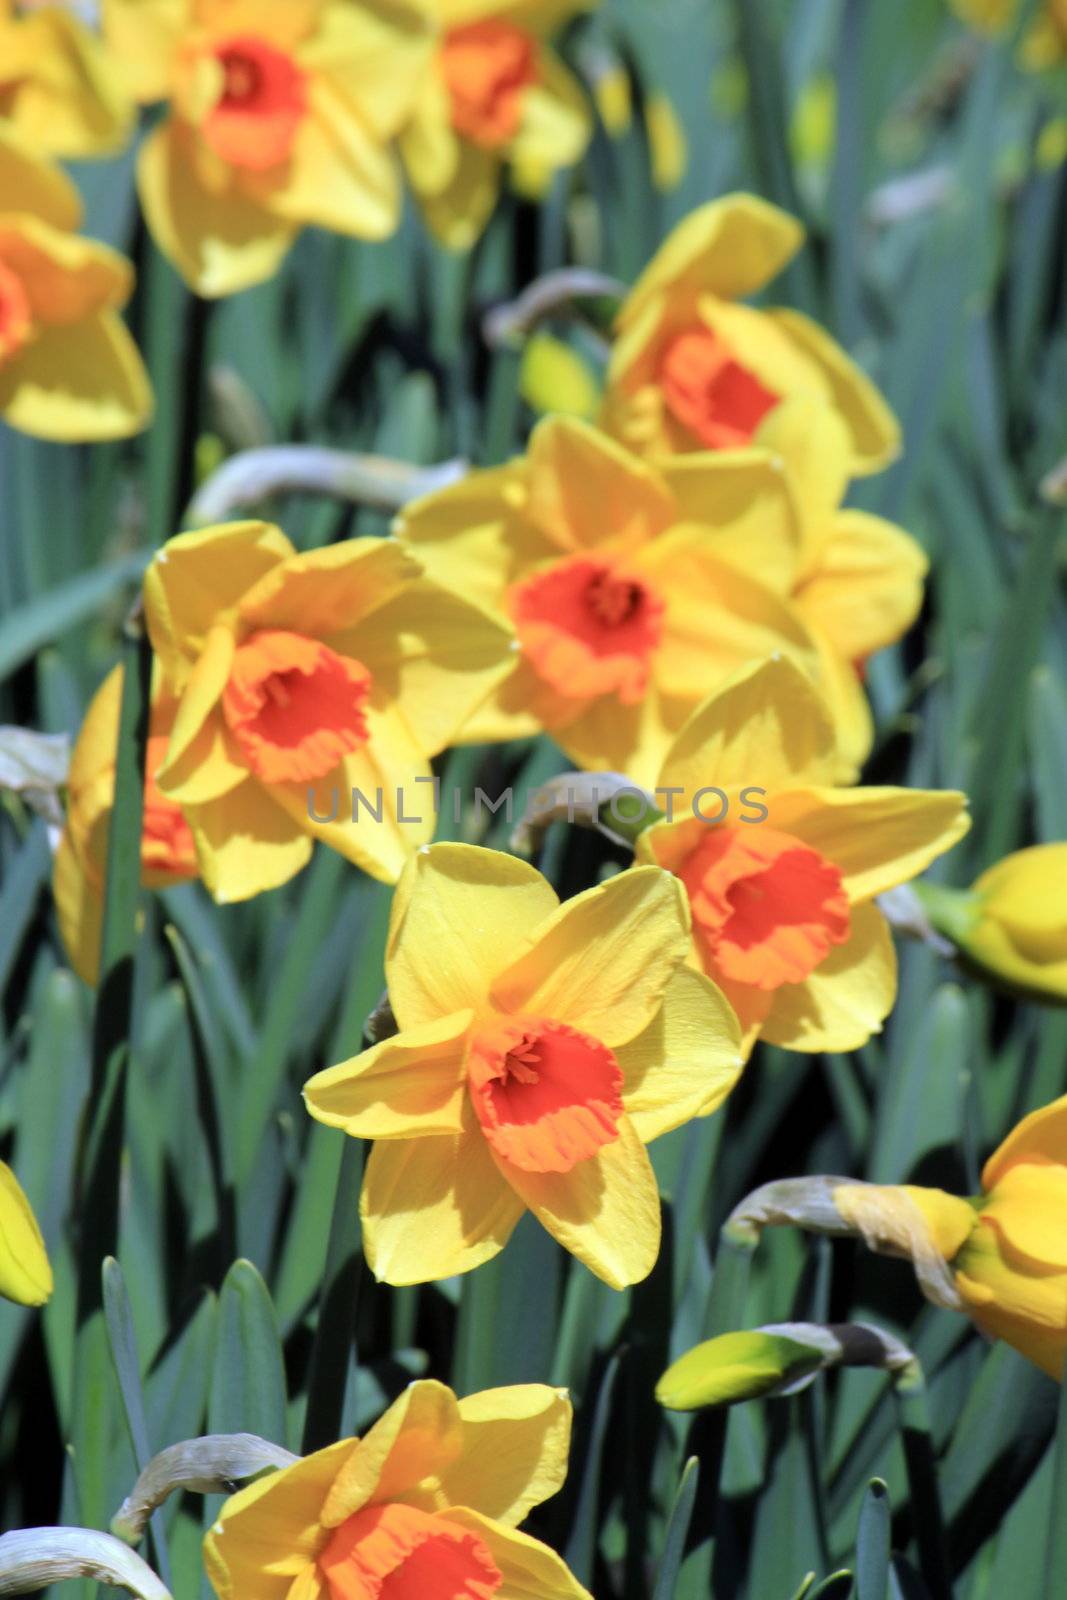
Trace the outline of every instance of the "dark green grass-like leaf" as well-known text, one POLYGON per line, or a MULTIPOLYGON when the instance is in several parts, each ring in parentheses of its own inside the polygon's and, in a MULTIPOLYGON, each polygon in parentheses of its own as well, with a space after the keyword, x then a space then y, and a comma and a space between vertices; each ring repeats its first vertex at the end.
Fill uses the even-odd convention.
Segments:
POLYGON ((268 1289, 257 1269, 247 1260, 237 1260, 226 1274, 219 1298, 217 1326, 208 1411, 209 1431, 219 1433, 249 1431, 278 1444, 286 1444, 286 1380, 276 1318, 268 1289))

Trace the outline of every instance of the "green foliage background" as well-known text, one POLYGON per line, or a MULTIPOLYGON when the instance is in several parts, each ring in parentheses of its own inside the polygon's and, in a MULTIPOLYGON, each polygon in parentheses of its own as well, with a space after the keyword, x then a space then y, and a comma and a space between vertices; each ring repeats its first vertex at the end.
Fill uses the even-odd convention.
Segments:
MULTIPOLYGON (((712 1271, 719 1225, 744 1192, 770 1177, 822 1171, 974 1191, 982 1158, 1019 1115, 1067 1089, 1067 1015, 997 999, 919 945, 903 949, 899 1001, 883 1036, 847 1059, 760 1050, 724 1112, 652 1147, 669 1218, 664 1252, 652 1279, 625 1295, 602 1286, 527 1219, 501 1259, 460 1281, 391 1292, 355 1267, 360 1149, 305 1117, 298 1090, 308 1073, 358 1050, 364 1019, 379 998, 389 893, 323 850, 291 886, 243 906, 216 908, 197 885, 146 898, 133 979, 117 1260, 101 1303, 86 1292, 100 1219, 73 1186, 79 1148, 125 1046, 93 1035, 93 997, 66 968, 51 909, 44 826, 10 802, 0 814, 0 1151, 13 1160, 46 1234, 58 1284, 43 1314, 0 1303, 0 1514, 5 1527, 62 1521, 104 1526, 135 1477, 137 1456, 198 1432, 246 1429, 296 1448, 363 1427, 413 1374, 432 1373, 464 1390, 542 1379, 572 1388, 578 1428, 568 1487, 533 1523, 600 1598, 790 1600, 808 1575, 855 1569, 858 1599, 1064 1595, 1045 1565, 1049 1523, 1067 1521, 1067 1491, 1053 1505, 1056 1386, 1007 1348, 987 1346, 962 1318, 923 1305, 907 1267, 780 1229, 760 1245, 746 1298, 712 1271), (790 1318, 868 1318, 904 1336, 921 1356, 952 1583, 939 1586, 915 1539, 939 1536, 920 1410, 903 1431, 884 1375, 849 1371, 793 1400, 750 1405, 694 1423, 659 1411, 652 1385, 669 1360, 713 1330, 790 1318), (346 1335, 358 1279, 355 1348, 346 1335)), ((263 430, 219 403, 215 371, 229 368, 257 399, 270 434, 432 462, 457 452, 485 464, 521 449, 531 418, 518 395, 519 353, 485 348, 479 316, 542 272, 574 260, 632 279, 672 222, 704 198, 747 187, 802 214, 812 240, 774 295, 822 318, 869 369, 901 415, 908 448, 893 470, 857 486, 852 500, 908 526, 934 560, 926 612, 910 638, 873 662, 869 681, 880 732, 868 779, 969 790, 976 826, 941 869, 958 884, 1013 847, 1067 837, 1067 631, 1064 627, 1063 518, 1039 500, 1038 482, 1067 452, 1067 168, 1037 162, 1041 132, 1067 109, 1063 83, 1019 74, 1009 44, 979 45, 929 0, 612 0, 568 39, 572 61, 600 35, 628 60, 640 95, 667 93, 687 133, 689 169, 674 193, 655 191, 641 119, 616 141, 599 132, 580 172, 560 178, 539 211, 508 196, 471 261, 446 259, 411 215, 388 245, 366 247, 308 232, 276 281, 210 309, 195 306, 137 221, 131 157, 74 170, 88 203, 87 231, 133 251, 141 273, 132 318, 155 382, 159 414, 145 437, 121 447, 56 448, 0 431, 0 721, 71 733, 120 647, 120 626, 148 551, 179 528, 196 471, 263 430), (836 97, 837 142, 821 152, 804 133, 836 97)), ((149 1554, 183 1600, 202 1592, 198 1541, 217 1504, 187 1497, 166 1507, 149 1554)), ((567 763, 546 741, 445 757, 446 783, 531 786, 567 763)), ((381 515, 297 498, 268 509, 302 547, 384 528, 381 515)), ((567 894, 619 858, 595 836, 552 829, 541 866, 567 894)), ((507 846, 501 819, 478 842, 507 846)), ((852 1578, 818 1591, 844 1597, 852 1578)))

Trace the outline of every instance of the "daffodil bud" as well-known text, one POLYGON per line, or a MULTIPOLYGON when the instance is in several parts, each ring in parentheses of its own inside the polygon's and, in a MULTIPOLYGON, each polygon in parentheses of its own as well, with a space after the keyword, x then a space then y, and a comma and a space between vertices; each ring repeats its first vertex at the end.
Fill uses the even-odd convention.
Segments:
POLYGON ((701 1343, 674 1362, 659 1380, 655 1396, 666 1409, 687 1411, 763 1397, 793 1395, 809 1385, 819 1372, 839 1365, 862 1366, 900 1372, 915 1366, 914 1354, 892 1335, 864 1324, 825 1325, 809 1323, 769 1324, 751 1331, 728 1333, 701 1343))
POLYGON ((955 944, 967 961, 1003 985, 1046 1000, 1067 1002, 1067 842, 1034 846, 1009 855, 982 874, 969 891, 928 884, 915 885, 931 925, 955 944))
POLYGON ((536 333, 529 341, 523 354, 520 376, 520 391, 524 400, 541 415, 549 412, 591 419, 595 416, 600 401, 600 388, 595 376, 577 352, 564 342, 546 333, 536 333))
POLYGON ((0 1295, 19 1304, 31 1306, 41 1305, 49 1299, 53 1286, 52 1274, 41 1233, 28 1200, 10 1167, 0 1161, 0 1295))

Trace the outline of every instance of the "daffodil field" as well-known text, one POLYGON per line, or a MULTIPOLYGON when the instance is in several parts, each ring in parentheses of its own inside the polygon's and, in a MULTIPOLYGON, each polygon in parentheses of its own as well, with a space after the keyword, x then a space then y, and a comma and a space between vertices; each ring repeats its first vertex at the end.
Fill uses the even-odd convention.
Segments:
POLYGON ((127 1593, 156 1600, 1067 1600, 1067 7, 1049 0, 0 0, 0 1595, 127 1593))

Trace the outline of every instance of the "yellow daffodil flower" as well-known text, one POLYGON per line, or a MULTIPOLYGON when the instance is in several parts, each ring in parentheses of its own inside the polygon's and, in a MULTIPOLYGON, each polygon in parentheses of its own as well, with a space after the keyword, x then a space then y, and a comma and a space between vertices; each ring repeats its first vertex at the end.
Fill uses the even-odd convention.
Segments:
POLYGON ((535 1594, 551 1600, 591 1600, 557 1554, 517 1529, 530 1510, 558 1491, 566 1474, 572 1410, 565 1393, 537 1384, 493 1389, 459 1399, 442 1384, 424 1379, 411 1385, 361 1439, 345 1439, 253 1482, 226 1501, 203 1542, 207 1572, 219 1600, 469 1600, 522 1600, 535 1594))
POLYGON ((43 438, 61 441, 103 440, 128 436, 145 428, 152 410, 151 390, 137 349, 118 313, 131 293, 134 273, 128 261, 107 246, 76 236, 82 210, 75 189, 59 170, 40 161, 13 128, 0 123, 0 415, 13 428, 43 438))
POLYGON ((109 154, 124 145, 132 132, 134 105, 98 38, 63 4, 19 4, 17 0, 0 0, 0 121, 9 123, 40 153, 65 158, 95 157, 109 154))
POLYGON ((848 431, 850 475, 873 473, 899 453, 899 426, 874 385, 840 347, 813 321, 795 310, 754 308, 743 301, 776 276, 803 244, 803 228, 792 217, 754 196, 734 193, 691 212, 666 240, 621 306, 608 374, 603 423, 633 450, 657 457, 696 450, 729 449, 749 444, 763 419, 787 398, 804 394, 839 414, 848 431))
POLYGON ((566 1248, 611 1286, 621 1288, 648 1276, 660 1244, 660 1203, 645 1143, 720 1105, 735 1083, 741 1066, 736 1018, 714 985, 687 965, 689 926, 685 896, 670 875, 652 867, 625 873, 561 905, 546 879, 518 858, 470 846, 438 844, 419 854, 399 881, 385 958, 388 994, 400 1032, 350 1061, 316 1074, 304 1088, 308 1109, 317 1120, 373 1142, 360 1205, 366 1257, 379 1280, 406 1285, 469 1271, 499 1253, 526 1208, 566 1248))
MULTIPOLYGON (((67 817, 53 865, 53 891, 60 931, 71 964, 86 983, 95 984, 98 978, 109 831, 114 798, 115 763, 122 693, 122 668, 113 669, 93 698, 73 750, 68 778, 67 817)), ((194 838, 179 806, 160 791, 155 777, 164 759, 178 704, 158 673, 154 688, 146 753, 146 775, 142 831, 142 882, 146 888, 162 888, 198 875, 194 838)))
POLYGON ((549 39, 573 13, 590 9, 598 0, 434 0, 440 32, 433 64, 401 139, 401 150, 413 187, 429 226, 442 242, 455 249, 467 249, 478 239, 494 206, 505 167, 509 162, 523 187, 541 187, 557 169, 573 165, 584 154, 593 127, 583 90, 549 46, 549 39))
POLYGON ((139 155, 138 180, 145 215, 156 241, 192 288, 207 298, 225 295, 272 276, 301 227, 312 224, 355 237, 378 239, 391 235, 399 221, 402 187, 391 142, 409 117, 419 95, 434 38, 428 0, 104 0, 105 35, 141 99, 168 101, 169 116, 147 138, 139 155))
POLYGON ((202 879, 218 901, 240 900, 286 881, 305 865, 317 837, 380 880, 395 881, 409 856, 432 836, 434 821, 430 762, 511 666, 507 631, 479 609, 423 579, 421 562, 392 539, 361 538, 299 555, 278 527, 257 521, 212 526, 168 540, 147 569, 144 588, 146 619, 152 643, 179 702, 163 765, 156 776, 161 792, 181 806, 192 830, 202 879))
POLYGON ((969 890, 952 889, 938 884, 917 885, 924 910, 934 927, 956 943, 968 961, 1006 986, 1042 998, 1067 1003, 1067 842, 1034 846, 1009 855, 983 873, 969 890))
POLYGON ((29 1202, 10 1167, 0 1161, 0 1297, 24 1306, 40 1306, 50 1298, 53 1287, 53 1277, 41 1233, 29 1202))
MULTIPOLYGON (((1067 61, 1067 0, 1044 0, 1023 37, 1020 50, 1021 64, 1035 71, 1056 67, 1067 61)), ((968 24, 986 33, 1002 33, 1011 26, 1020 10, 1020 0, 950 0, 953 10, 968 24)))
POLYGON ((657 779, 657 794, 672 800, 672 818, 654 823, 637 837, 638 860, 657 863, 676 874, 686 889, 692 915, 692 959, 726 993, 740 1020, 748 1048, 758 1036, 798 1052, 855 1049, 880 1030, 896 996, 896 962, 890 931, 874 897, 918 874, 962 836, 969 826, 964 795, 886 787, 845 789, 832 787, 838 758, 833 720, 806 677, 788 660, 776 658, 751 667, 706 701, 678 736, 657 779))
POLYGON ((819 646, 793 606, 757 575, 785 562, 794 571, 801 532, 784 474, 765 451, 702 456, 697 471, 660 472, 577 418, 547 418, 534 431, 527 456, 501 468, 472 473, 465 481, 404 509, 395 530, 426 562, 428 573, 512 622, 521 649, 510 677, 461 734, 466 741, 523 737, 543 726, 581 767, 622 771, 638 783, 651 783, 676 732, 713 687, 752 660, 781 651, 817 675, 819 646))
POLYGON ((877 1185, 832 1178, 804 1178, 769 1184, 740 1203, 732 1218, 772 1225, 792 1222, 819 1232, 856 1234, 878 1253, 911 1259, 922 1291, 935 1304, 968 1313, 986 1335, 1004 1340, 1059 1381, 1067 1359, 1067 1238, 1063 1224, 1067 1208, 1067 1099, 1066 1095, 1023 1118, 987 1161, 981 1176, 982 1194, 967 1198, 916 1185, 877 1185))

